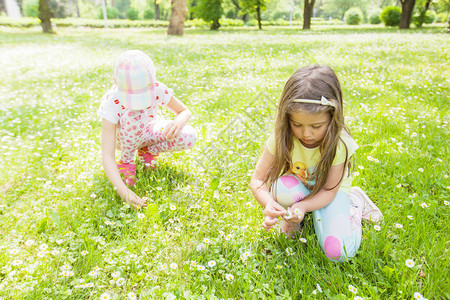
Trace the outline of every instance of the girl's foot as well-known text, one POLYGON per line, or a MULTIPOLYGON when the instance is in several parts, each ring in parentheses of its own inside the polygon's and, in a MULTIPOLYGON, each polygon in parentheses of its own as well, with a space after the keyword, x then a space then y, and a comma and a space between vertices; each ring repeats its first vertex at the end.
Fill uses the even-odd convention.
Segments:
POLYGON ((357 187, 351 187, 351 192, 352 196, 359 198, 362 208, 362 218, 370 221, 375 223, 380 221, 383 217, 383 216, 379 208, 372 202, 368 196, 361 188, 357 187))
POLYGON ((122 176, 125 183, 129 186, 134 186, 134 185, 136 181, 136 167, 134 164, 128 163, 123 163, 120 159, 117 165, 119 172, 122 176))
POLYGON ((150 168, 155 169, 157 165, 157 161, 158 154, 155 155, 150 152, 147 146, 137 150, 139 160, 144 164, 144 168, 150 168))
POLYGON ((281 232, 283 232, 288 237, 294 237, 292 236, 297 235, 301 234, 302 230, 302 223, 290 223, 284 220, 281 220, 280 222, 280 226, 281 232))

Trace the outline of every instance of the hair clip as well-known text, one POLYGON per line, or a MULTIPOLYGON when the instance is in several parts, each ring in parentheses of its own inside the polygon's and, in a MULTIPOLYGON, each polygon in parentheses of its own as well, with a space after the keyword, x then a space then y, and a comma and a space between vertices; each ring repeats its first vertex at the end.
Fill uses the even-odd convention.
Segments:
POLYGON ((336 106, 337 105, 333 102, 327 99, 323 96, 322 96, 320 100, 306 99, 294 99, 291 101, 298 103, 308 103, 319 104, 325 106, 330 106, 335 108, 336 106))

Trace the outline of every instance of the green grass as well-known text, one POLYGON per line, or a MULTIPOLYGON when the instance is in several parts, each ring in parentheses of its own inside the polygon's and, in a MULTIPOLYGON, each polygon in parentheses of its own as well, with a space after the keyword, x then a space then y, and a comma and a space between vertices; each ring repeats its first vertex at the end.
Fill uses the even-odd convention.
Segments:
POLYGON ((132 291, 142 299, 156 298, 201 299, 219 298, 250 299, 290 299, 309 298, 354 299, 348 285, 357 287, 357 295, 366 299, 411 299, 416 291, 430 299, 449 298, 449 177, 449 59, 450 37, 442 26, 406 31, 376 27, 319 27, 305 33, 291 27, 256 31, 252 29, 228 29, 217 32, 189 29, 184 37, 167 37, 164 29, 59 29, 57 35, 42 35, 38 29, 0 28, 0 173, 0 299, 98 299, 105 291, 114 299, 124 299, 132 291), (362 245, 355 258, 347 263, 335 264, 327 260, 317 244, 310 217, 306 218, 303 234, 307 244, 262 231, 262 211, 249 192, 248 182, 265 140, 272 129, 276 104, 286 80, 297 68, 310 64, 328 64, 337 71, 345 94, 347 123, 360 146, 356 159, 354 184, 362 187, 379 206, 385 217, 378 232, 371 224, 364 223, 362 245), (148 172, 139 167, 136 193, 149 198, 149 207, 138 212, 123 204, 104 175, 100 159, 100 139, 101 123, 97 116, 100 96, 111 86, 113 66, 117 56, 126 49, 141 49, 154 59, 159 80, 167 84, 193 111, 192 125, 198 129, 199 139, 195 148, 186 152, 161 155, 158 170, 148 172), (409 269, 404 262, 411 258, 416 265, 409 269), (286 248, 292 248, 294 255, 288 256, 286 248), (233 274, 234 280, 228 281, 226 274, 233 274), (217 264, 210 268, 207 263, 213 260, 217 264))

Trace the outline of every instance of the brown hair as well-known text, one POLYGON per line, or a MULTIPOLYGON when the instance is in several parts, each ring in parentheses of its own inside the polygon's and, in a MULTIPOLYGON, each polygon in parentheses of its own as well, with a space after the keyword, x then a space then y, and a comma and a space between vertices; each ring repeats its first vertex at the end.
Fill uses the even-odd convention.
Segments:
MULTIPOLYGON (((277 116, 275 124, 275 159, 273 164, 269 169, 264 180, 270 188, 280 175, 288 172, 291 168, 292 160, 291 153, 293 149, 293 134, 291 130, 289 119, 291 114, 299 111, 314 114, 325 112, 330 113, 330 121, 324 137, 320 144, 319 148, 321 156, 312 174, 308 176, 307 180, 315 180, 315 184, 313 187, 309 197, 313 196, 319 192, 324 186, 327 180, 331 166, 335 157, 339 141, 343 143, 347 152, 346 159, 344 163, 350 175, 350 166, 347 147, 340 137, 342 129, 350 134, 348 128, 346 127, 343 112, 343 104, 342 93, 339 81, 334 71, 329 66, 322 66, 315 65, 304 67, 299 69, 289 78, 284 87, 279 104, 277 116), (295 99, 315 99, 320 100, 322 96, 334 103, 336 107, 328 106, 311 103, 299 103, 292 101, 295 99)), ((346 168, 345 167, 339 182, 341 182, 344 176, 346 168)))

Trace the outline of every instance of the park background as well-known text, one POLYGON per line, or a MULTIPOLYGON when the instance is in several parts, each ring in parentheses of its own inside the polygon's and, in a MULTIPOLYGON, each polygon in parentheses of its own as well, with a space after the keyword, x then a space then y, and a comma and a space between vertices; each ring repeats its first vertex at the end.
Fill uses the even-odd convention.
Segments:
MULTIPOLYGON (((212 21, 187 18, 182 36, 167 35, 169 20, 108 20, 108 29, 103 19, 53 18, 52 34, 43 34, 39 19, 1 17, 0 50, 0 299, 373 299, 447 299, 449 282, 449 98, 450 77, 448 24, 436 22, 406 29, 367 22, 367 10, 360 25, 346 25, 342 15, 313 17, 310 30, 302 30, 303 22, 295 13, 289 22, 289 1, 269 2, 264 13, 270 15, 283 10, 285 17, 264 19, 260 31, 253 13, 245 23, 239 13, 237 19, 220 17, 221 27, 210 31, 212 21), (353 172, 355 185, 362 187, 384 212, 384 220, 379 224, 364 223, 362 245, 355 258, 337 265, 326 258, 317 243, 310 216, 306 216, 303 234, 293 241, 261 229, 262 211, 247 187, 255 164, 272 129, 278 101, 285 82, 296 69, 311 64, 329 64, 340 78, 344 94, 346 122, 359 145, 353 172), (103 173, 100 144, 101 122, 97 114, 101 96, 111 87, 114 62, 122 52, 130 49, 142 50, 154 59, 158 79, 173 89, 176 96, 186 103, 193 113, 191 123, 198 131, 199 139, 194 149, 180 153, 161 154, 157 170, 145 172, 138 163, 137 194, 148 198, 148 208, 137 210, 122 202, 103 173)), ((231 2, 223 1, 223 13, 233 9, 231 2)), ((301 3, 295 2, 297 10, 302 17, 301 3)), ((95 7, 93 17, 98 16, 100 7, 95 7)), ((429 9, 440 13, 433 3, 429 9)))

